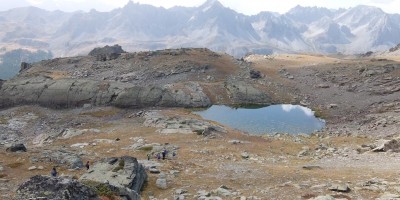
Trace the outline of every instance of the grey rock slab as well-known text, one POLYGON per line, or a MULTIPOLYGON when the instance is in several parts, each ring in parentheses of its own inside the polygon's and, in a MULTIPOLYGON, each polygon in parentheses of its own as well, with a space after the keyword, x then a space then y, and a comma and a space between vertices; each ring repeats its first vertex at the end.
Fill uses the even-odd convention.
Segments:
POLYGON ((350 192, 350 189, 348 185, 344 184, 332 184, 328 189, 332 191, 343 192, 350 192))

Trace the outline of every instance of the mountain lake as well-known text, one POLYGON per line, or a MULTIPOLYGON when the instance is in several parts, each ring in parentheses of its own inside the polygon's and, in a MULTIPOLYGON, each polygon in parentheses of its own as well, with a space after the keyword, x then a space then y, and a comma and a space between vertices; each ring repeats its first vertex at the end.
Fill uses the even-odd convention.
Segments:
POLYGON ((264 134, 281 133, 300 134, 302 133, 309 134, 322 129, 325 125, 325 120, 315 117, 314 112, 309 108, 298 105, 282 104, 278 105, 274 105, 260 108, 237 108, 221 105, 214 105, 203 111, 196 111, 194 113, 199 115, 205 119, 215 121, 221 124, 252 134, 264 134))

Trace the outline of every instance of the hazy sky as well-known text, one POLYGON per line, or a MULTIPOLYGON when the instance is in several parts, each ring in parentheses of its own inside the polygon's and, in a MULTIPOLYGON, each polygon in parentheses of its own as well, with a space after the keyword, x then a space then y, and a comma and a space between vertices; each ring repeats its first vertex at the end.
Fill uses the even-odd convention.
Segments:
MULTIPOLYGON (((308 6, 314 6, 332 8, 344 8, 353 7, 361 4, 374 6, 382 8, 385 12, 392 13, 400 13, 400 0, 279 0, 281 1, 273 0, 219 0, 224 6, 229 7, 239 12, 246 14, 256 14, 262 11, 272 11, 282 13, 286 12, 297 5, 308 6)), ((108 11, 119 7, 123 7, 129 0, 0 0, 0 10, 7 10, 12 8, 31 5, 34 6, 49 10, 57 10, 69 11, 82 10, 87 11, 93 8, 100 11, 108 11)), ((184 6, 199 6, 207 0, 133 0, 134 2, 138 2, 144 4, 150 4, 167 8, 177 5, 184 6)))

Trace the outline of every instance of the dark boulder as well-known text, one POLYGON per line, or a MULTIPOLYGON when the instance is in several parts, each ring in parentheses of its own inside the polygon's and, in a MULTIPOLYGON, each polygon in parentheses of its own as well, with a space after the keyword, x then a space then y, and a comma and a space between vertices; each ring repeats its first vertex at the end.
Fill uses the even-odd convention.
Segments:
POLYGON ((13 144, 12 146, 7 148, 6 151, 9 152, 16 152, 21 151, 26 152, 27 150, 25 146, 23 145, 25 144, 13 144))
POLYGON ((14 200, 40 199, 65 200, 97 200, 99 199, 95 191, 88 187, 82 184, 75 180, 63 177, 52 177, 46 176, 39 175, 31 177, 28 181, 23 183, 19 186, 17 190, 17 194, 14 200))
POLYGON ((261 72, 260 71, 252 70, 250 72, 250 78, 254 79, 258 79, 262 77, 261 72))
POLYGON ((122 47, 117 44, 113 46, 108 46, 108 45, 104 47, 98 48, 93 49, 89 54, 90 56, 94 56, 99 61, 104 61, 117 59, 122 53, 126 53, 125 52, 122 48, 122 47))

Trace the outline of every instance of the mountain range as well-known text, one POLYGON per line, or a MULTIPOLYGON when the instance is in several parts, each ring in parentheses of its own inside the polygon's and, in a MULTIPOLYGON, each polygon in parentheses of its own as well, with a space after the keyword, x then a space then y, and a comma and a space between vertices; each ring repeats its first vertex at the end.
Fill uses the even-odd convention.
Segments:
POLYGON ((238 57, 251 53, 267 54, 274 53, 295 53, 299 52, 356 54, 369 51, 386 50, 400 43, 400 14, 387 14, 379 8, 362 5, 347 9, 331 9, 316 7, 308 7, 296 6, 284 14, 269 12, 264 12, 251 16, 244 15, 224 6, 216 0, 209 0, 198 7, 175 7, 168 9, 130 2, 122 8, 115 9, 109 12, 100 12, 93 10, 86 12, 79 11, 75 12, 48 11, 33 7, 16 8, 0 13, 0 52, 20 48, 35 50, 47 50, 57 57, 85 54, 95 47, 119 43, 126 51, 135 51, 187 47, 206 47, 215 51, 222 51, 238 57))

